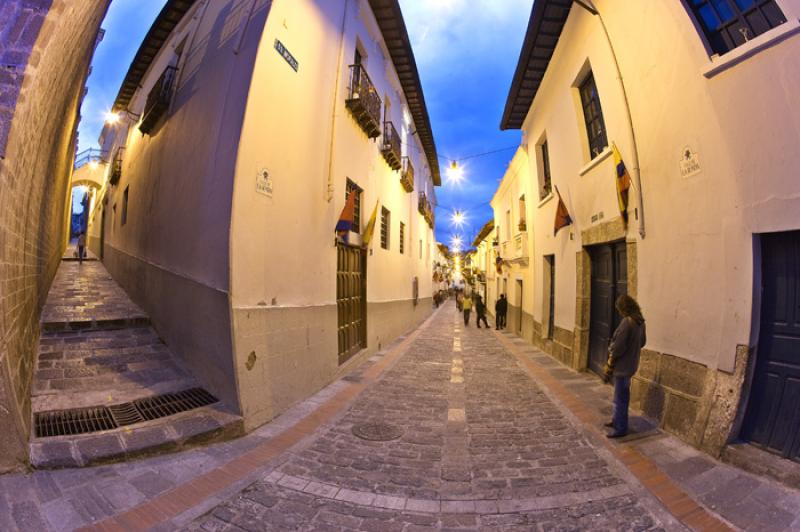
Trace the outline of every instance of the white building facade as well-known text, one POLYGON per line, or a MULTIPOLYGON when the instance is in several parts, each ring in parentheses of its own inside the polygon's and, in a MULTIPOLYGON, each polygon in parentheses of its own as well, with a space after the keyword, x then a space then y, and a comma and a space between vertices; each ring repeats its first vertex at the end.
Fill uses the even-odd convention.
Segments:
POLYGON ((122 121, 105 129, 100 143, 110 156, 107 182, 95 213, 90 245, 114 277, 150 315, 157 330, 201 382, 244 417, 246 429, 256 427, 317 390, 427 317, 431 310, 435 186, 440 184, 436 150, 416 67, 398 3, 391 0, 273 0, 169 0, 137 54, 113 107, 122 121), (355 195, 353 229, 343 240, 333 231, 350 195, 355 195), (363 236, 373 212, 377 213, 373 237, 367 246, 363 236))
POLYGON ((532 312, 531 340, 574 369, 598 370, 605 360, 608 341, 619 319, 612 305, 618 294, 629 293, 640 301, 648 326, 648 341, 633 388, 633 403, 668 430, 716 455, 726 450, 726 444, 740 438, 791 459, 800 456, 800 415, 796 406, 800 367, 800 292, 791 288, 800 286, 800 201, 797 91, 800 86, 800 2, 793 0, 738 2, 648 2, 536 0, 502 122, 502 129, 521 129, 528 168, 523 178, 529 186, 514 186, 510 170, 493 202, 501 241, 510 238, 502 229, 514 199, 507 194, 527 196, 531 289, 523 287, 522 313, 532 312), (631 179, 627 208, 621 211, 617 188, 616 147, 631 179), (573 224, 553 231, 560 194, 573 224))

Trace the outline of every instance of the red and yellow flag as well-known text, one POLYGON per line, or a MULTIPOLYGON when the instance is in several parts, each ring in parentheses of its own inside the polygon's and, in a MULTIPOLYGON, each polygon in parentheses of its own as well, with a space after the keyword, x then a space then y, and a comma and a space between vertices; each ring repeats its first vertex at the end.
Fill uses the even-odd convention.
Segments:
POLYGON ((615 144, 612 143, 612 149, 615 163, 616 175, 616 186, 620 213, 626 226, 628 222, 628 212, 629 190, 631 186, 631 179, 629 174, 618 150, 615 144))

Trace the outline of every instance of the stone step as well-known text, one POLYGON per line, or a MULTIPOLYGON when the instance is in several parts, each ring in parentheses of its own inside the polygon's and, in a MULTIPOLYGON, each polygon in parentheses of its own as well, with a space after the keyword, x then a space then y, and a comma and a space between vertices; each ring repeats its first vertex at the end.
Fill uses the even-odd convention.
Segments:
POLYGON ((244 434, 244 426, 242 418, 227 411, 221 403, 207 406, 155 420, 104 431, 86 434, 43 438, 33 437, 30 442, 31 465, 36 468, 45 469, 80 467, 184 450, 189 447, 238 437, 244 434))
POLYGON ((74 408, 87 406, 113 404, 151 395, 190 388, 198 385, 150 326, 102 331, 47 332, 41 336, 32 393, 33 411, 74 408))

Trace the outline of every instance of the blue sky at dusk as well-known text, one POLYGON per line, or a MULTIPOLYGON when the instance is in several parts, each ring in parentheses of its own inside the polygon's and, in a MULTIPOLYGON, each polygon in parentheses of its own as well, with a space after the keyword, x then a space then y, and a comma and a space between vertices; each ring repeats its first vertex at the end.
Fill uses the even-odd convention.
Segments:
MULTIPOLYGON (((534 0, 400 0, 415 55, 432 124, 443 173, 443 186, 437 189, 438 202, 436 235, 438 240, 448 244, 455 233, 470 241, 492 215, 489 203, 521 137, 518 131, 500 132, 499 123, 534 0), (512 148, 490 155, 464 160, 465 180, 460 186, 452 186, 444 177, 447 161, 504 148, 512 148), (450 216, 454 209, 465 211, 467 222, 460 231, 450 225, 450 216)), ((79 129, 80 150, 96 146, 105 111, 110 108, 134 54, 166 0, 113 0, 103 26, 107 32, 94 57, 92 74, 88 81, 89 90, 82 109, 82 119, 79 129)))

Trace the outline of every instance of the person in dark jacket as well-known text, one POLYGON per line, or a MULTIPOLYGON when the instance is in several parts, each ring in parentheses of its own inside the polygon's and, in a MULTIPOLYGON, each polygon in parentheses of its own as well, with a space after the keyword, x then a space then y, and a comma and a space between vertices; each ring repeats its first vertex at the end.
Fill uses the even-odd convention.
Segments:
POLYGON ((628 432, 628 410, 630 398, 630 389, 631 379, 638 369, 641 348, 646 344, 646 332, 645 321, 638 303, 630 296, 623 294, 617 298, 615 306, 617 310, 623 318, 613 335, 609 348, 609 356, 604 369, 603 382, 609 382, 613 376, 614 384, 614 399, 613 420, 605 425, 614 430, 606 436, 610 438, 617 438, 625 436, 628 432))
POLYGON ((499 299, 496 301, 495 306, 496 328, 497 330, 504 329, 506 325, 507 306, 508 306, 506 297, 505 299, 505 294, 501 294, 499 299))
POLYGON ((486 317, 486 306, 482 299, 480 295, 476 293, 474 296, 474 303, 476 311, 476 322, 477 328, 481 328, 480 324, 482 320, 486 328, 489 329, 488 323, 486 317))

